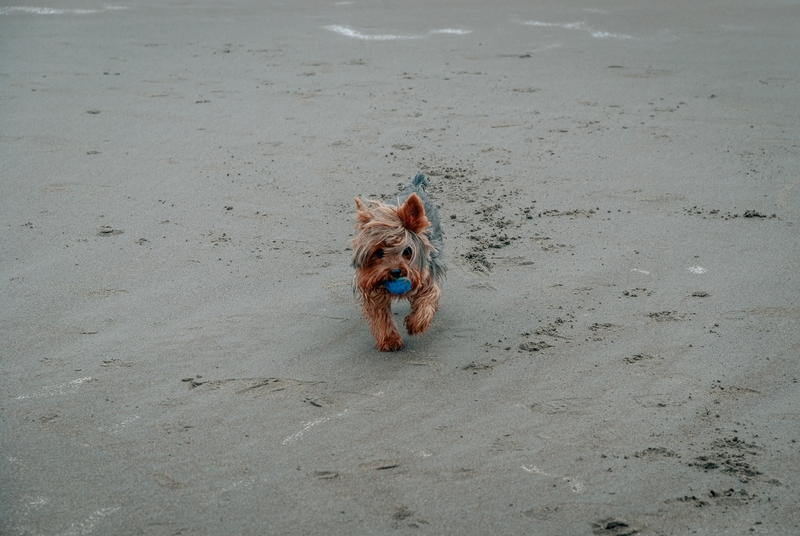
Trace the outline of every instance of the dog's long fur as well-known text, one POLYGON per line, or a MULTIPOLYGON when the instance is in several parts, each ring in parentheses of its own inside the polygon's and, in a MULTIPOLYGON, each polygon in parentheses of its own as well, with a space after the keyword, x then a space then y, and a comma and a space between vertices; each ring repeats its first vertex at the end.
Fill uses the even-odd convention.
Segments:
POLYGON ((427 330, 438 307, 440 288, 446 269, 443 259, 443 245, 441 225, 436 208, 428 199, 425 189, 429 184, 422 173, 416 175, 390 203, 368 199, 369 206, 356 197, 356 234, 353 241, 354 290, 362 305, 362 313, 381 351, 394 351, 403 347, 402 339, 392 318, 391 307, 392 300, 408 299, 412 310, 405 319, 405 327, 410 335, 420 334, 427 330), (403 295, 393 295, 386 289, 385 282, 408 277, 412 288, 403 295))

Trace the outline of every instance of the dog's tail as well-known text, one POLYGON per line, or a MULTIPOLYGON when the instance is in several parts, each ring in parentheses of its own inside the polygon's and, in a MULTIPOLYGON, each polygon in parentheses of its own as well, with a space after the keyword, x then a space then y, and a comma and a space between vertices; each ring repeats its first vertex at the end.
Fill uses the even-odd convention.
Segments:
POLYGON ((425 190, 429 185, 428 181, 423 173, 418 173, 412 181, 412 186, 417 187, 421 186, 425 190))

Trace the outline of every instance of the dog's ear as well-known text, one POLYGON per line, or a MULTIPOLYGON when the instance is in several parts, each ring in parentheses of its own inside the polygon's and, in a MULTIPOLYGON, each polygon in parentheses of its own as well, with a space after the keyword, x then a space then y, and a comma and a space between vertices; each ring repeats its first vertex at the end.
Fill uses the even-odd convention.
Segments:
POLYGON ((421 234, 430 224, 425 214, 424 207, 420 199, 416 193, 412 193, 398 210, 398 214, 405 228, 409 231, 415 234, 421 234))
POLYGON ((356 226, 359 230, 361 228, 374 218, 366 205, 357 197, 354 197, 357 209, 356 216, 357 219, 356 226))

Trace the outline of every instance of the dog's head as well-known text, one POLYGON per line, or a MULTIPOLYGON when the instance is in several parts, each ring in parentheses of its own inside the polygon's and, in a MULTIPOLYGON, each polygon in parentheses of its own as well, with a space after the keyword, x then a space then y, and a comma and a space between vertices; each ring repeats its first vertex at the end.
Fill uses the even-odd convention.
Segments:
POLYGON ((371 294, 377 292, 387 292, 385 286, 386 282, 405 278, 409 279, 412 292, 429 275, 430 255, 434 249, 425 233, 430 224, 421 201, 416 194, 411 194, 401 206, 395 206, 377 201, 368 201, 369 206, 356 197, 356 235, 353 239, 353 265, 356 270, 355 286, 363 294, 371 294))

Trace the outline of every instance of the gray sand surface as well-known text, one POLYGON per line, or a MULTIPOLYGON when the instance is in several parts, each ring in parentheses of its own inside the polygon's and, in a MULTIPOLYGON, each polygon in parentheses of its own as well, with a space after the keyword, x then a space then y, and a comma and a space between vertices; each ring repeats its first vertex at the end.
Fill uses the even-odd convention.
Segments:
POLYGON ((800 534, 800 104, 800 6, 794 1, 676 1, 263 2, 248 0, 105 4, 84 0, 35 4, 3 0, 0 10, 0 269, 2 273, 0 416, 0 533, 14 535, 138 534, 598 534, 800 534), (433 328, 397 353, 378 353, 351 293, 350 243, 355 196, 384 197, 419 170, 428 174, 444 225, 448 277, 433 328))

